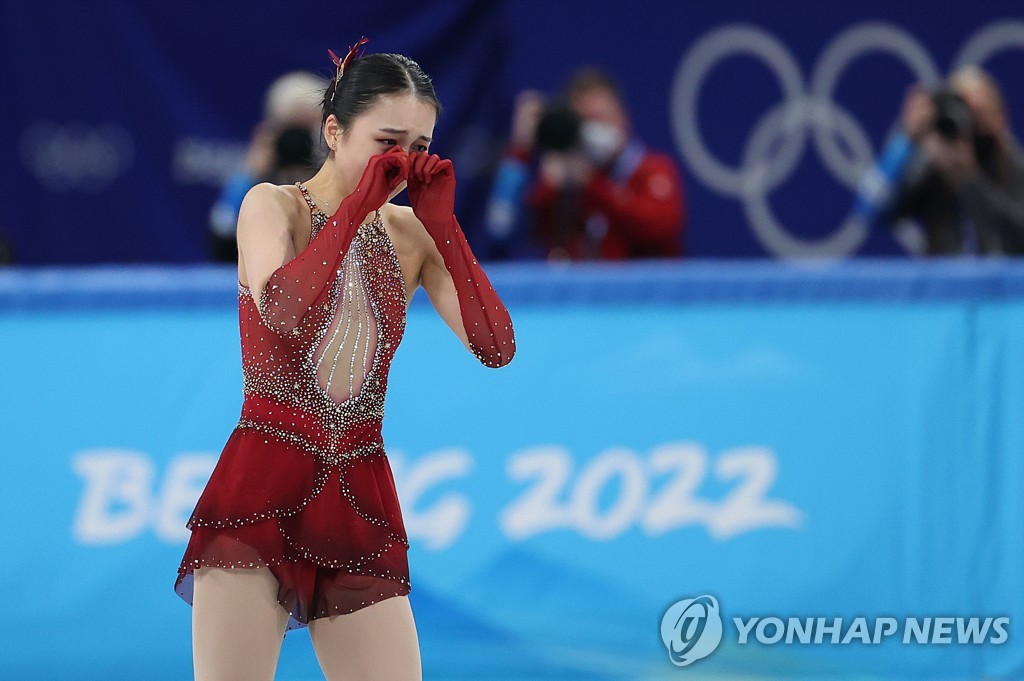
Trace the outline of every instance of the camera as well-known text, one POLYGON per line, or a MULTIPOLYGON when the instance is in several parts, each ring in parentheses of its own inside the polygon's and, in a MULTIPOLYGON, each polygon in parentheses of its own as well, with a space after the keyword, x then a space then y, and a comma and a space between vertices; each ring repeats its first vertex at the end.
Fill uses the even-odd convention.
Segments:
POLYGON ((286 127, 279 131, 274 141, 274 160, 268 174, 268 181, 279 184, 289 184, 307 179, 314 170, 314 145, 313 136, 309 129, 303 126, 294 125, 286 127))
POLYGON ((541 151, 565 152, 580 146, 582 121, 576 112, 565 103, 556 103, 545 107, 538 120, 535 135, 535 148, 541 151))
POLYGON ((599 167, 606 166, 616 157, 626 141, 623 133, 618 128, 603 121, 590 119, 583 119, 570 107, 562 102, 548 106, 542 113, 538 120, 535 136, 535 148, 542 152, 580 152, 592 163, 599 167))
POLYGON ((313 162, 313 138, 308 128, 296 125, 287 127, 281 130, 274 141, 275 153, 275 171, 295 165, 311 166, 313 162))
POLYGON ((951 90, 943 89, 933 92, 932 97, 936 113, 934 127, 939 134, 948 141, 953 141, 968 136, 972 128, 972 123, 970 109, 962 96, 951 90))

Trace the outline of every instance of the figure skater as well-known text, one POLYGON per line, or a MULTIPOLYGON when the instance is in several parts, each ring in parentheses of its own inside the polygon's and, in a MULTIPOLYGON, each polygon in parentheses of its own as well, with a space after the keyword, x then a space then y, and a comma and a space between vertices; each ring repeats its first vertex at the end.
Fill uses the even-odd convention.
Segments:
POLYGON ((316 657, 328 681, 408 681, 422 678, 417 634, 409 601, 408 541, 381 430, 389 366, 403 335, 408 302, 420 285, 441 317, 483 365, 496 368, 509 364, 516 350, 511 319, 470 248, 454 214, 455 177, 451 161, 428 152, 441 107, 429 77, 409 58, 396 54, 355 55, 365 36, 341 59, 331 53, 337 72, 324 93, 322 135, 329 149, 324 165, 304 185, 257 184, 244 197, 238 223, 238 292, 244 395, 241 415, 188 522, 191 535, 173 588, 192 606, 193 654, 196 681, 272 680, 286 631, 307 625, 316 657), (405 188, 412 208, 388 203, 405 188))

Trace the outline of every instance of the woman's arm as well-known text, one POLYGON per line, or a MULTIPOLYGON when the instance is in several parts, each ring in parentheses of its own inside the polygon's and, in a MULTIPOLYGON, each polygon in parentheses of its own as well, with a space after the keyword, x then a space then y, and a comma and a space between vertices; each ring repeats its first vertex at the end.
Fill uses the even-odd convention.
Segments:
POLYGON ((286 191, 274 185, 262 184, 252 189, 243 204, 239 222, 239 249, 252 294, 262 319, 269 328, 281 335, 293 333, 308 313, 328 290, 361 223, 369 213, 381 207, 392 189, 405 178, 409 162, 403 151, 389 151, 370 158, 355 191, 348 195, 307 247, 295 255, 287 225, 289 221, 287 202, 279 193, 286 191))
POLYGON ((508 365, 515 353, 514 331, 509 313, 497 294, 472 251, 452 210, 454 203, 454 175, 450 161, 420 153, 410 155, 409 181, 408 190, 415 217, 430 238, 424 248, 425 253, 419 279, 439 314, 473 354, 486 366, 496 368, 508 365))
POLYGON ((459 338, 469 351, 473 352, 461 315, 457 291, 452 277, 445 266, 442 256, 418 219, 410 212, 409 214, 418 232, 422 235, 421 248, 425 254, 417 282, 424 290, 438 314, 459 338))
POLYGON ((440 245, 437 238, 427 240, 426 254, 420 273, 420 283, 440 316, 474 355, 486 366, 497 368, 507 365, 515 354, 514 330, 508 311, 498 296, 472 251, 453 215, 453 224, 440 245))
POLYGON ((268 183, 261 183, 252 187, 246 194, 240 206, 237 235, 239 256, 248 286, 255 296, 264 289, 273 272, 295 257, 292 235, 288 227, 289 223, 296 219, 294 208, 295 203, 284 188, 268 183))

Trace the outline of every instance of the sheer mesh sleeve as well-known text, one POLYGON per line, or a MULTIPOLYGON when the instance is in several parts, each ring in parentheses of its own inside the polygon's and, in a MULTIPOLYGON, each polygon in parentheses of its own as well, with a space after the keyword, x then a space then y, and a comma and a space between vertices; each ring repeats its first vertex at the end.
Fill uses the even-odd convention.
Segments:
POLYGON ((514 332, 510 316, 473 253, 454 214, 455 188, 454 169, 450 160, 421 151, 409 155, 408 168, 408 190, 411 208, 433 240, 454 283, 456 289, 460 313, 471 351, 484 365, 496 368, 509 364, 515 353, 514 332))
POLYGON ((440 224, 425 224, 439 251, 455 285, 462 319, 473 353, 484 365, 494 368, 502 367, 511 361, 515 353, 515 342, 513 326, 509 313, 497 294, 475 256, 454 214, 440 224))
POLYGON ((391 190, 404 177, 407 160, 396 144, 387 152, 371 157, 356 189, 342 201, 338 208, 312 242, 293 259, 275 270, 258 297, 257 304, 260 314, 267 326, 279 334, 297 333, 297 327, 312 308, 319 303, 328 290, 359 227, 365 217, 385 203, 391 190))

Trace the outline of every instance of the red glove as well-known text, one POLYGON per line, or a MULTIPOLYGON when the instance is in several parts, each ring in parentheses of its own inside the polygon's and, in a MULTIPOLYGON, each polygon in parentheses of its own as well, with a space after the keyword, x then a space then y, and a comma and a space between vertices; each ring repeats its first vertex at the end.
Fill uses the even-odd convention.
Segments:
POLYGON ((408 191, 411 205, 415 213, 425 227, 429 225, 443 225, 453 217, 455 198, 455 178, 453 166, 449 159, 441 159, 437 154, 429 155, 423 152, 409 154, 408 191))
MULTIPOLYGON (((362 200, 366 203, 369 208, 366 213, 379 208, 386 203, 391 192, 403 181, 407 179, 409 168, 409 155, 397 145, 393 145, 386 151, 370 157, 355 191, 364 195, 362 200)), ((340 211, 345 202, 343 201, 335 215, 340 211)), ((346 200, 353 197, 349 194, 346 200)))
POLYGON ((486 366, 497 368, 509 363, 515 353, 514 331, 509 314, 474 255, 454 214, 455 176, 451 161, 423 152, 409 154, 408 191, 411 207, 432 238, 451 276, 456 289, 463 323, 474 355, 486 366))
POLYGON ((325 225, 305 249, 294 258, 274 271, 257 301, 259 311, 266 325, 279 334, 291 333, 298 334, 298 326, 309 311, 329 289, 336 276, 353 238, 366 215, 379 208, 387 201, 391 191, 407 177, 409 165, 408 154, 396 144, 385 152, 373 156, 369 159, 356 189, 344 199, 325 225))

